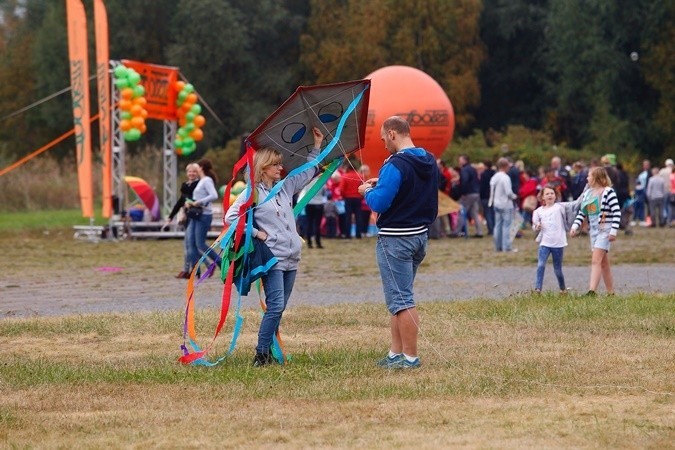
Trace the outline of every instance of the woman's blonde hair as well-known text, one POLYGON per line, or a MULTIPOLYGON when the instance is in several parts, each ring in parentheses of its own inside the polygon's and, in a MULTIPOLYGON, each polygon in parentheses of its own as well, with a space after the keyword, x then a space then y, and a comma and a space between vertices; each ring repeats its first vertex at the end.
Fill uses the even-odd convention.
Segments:
MULTIPOLYGON (((254 178, 256 183, 261 182, 263 171, 269 166, 281 163, 282 159, 282 155, 278 150, 270 148, 263 148, 255 152, 253 160, 254 166, 254 178)), ((248 174, 245 175, 248 179, 248 174)))
POLYGON ((604 187, 608 187, 612 186, 612 183, 605 168, 603 167, 596 167, 596 168, 591 169, 590 175, 591 173, 592 184, 598 185, 604 187))

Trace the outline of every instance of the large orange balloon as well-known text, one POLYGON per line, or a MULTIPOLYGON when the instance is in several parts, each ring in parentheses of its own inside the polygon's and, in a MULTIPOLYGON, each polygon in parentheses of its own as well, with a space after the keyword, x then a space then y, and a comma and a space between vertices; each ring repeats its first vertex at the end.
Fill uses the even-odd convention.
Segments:
POLYGON ((391 155, 384 147, 380 134, 382 124, 387 118, 396 115, 404 118, 410 123, 412 139, 416 146, 424 148, 438 158, 452 139, 455 124, 453 106, 442 88, 435 80, 421 70, 406 66, 388 66, 377 70, 366 77, 372 80, 364 148, 355 154, 371 168, 371 172, 375 177, 384 160, 391 155))

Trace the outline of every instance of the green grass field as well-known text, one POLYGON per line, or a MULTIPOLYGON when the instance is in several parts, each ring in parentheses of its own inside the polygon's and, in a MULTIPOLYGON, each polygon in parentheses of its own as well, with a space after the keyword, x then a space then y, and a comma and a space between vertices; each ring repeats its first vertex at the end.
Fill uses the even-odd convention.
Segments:
MULTIPOLYGON (((292 308, 284 317, 284 335, 292 360, 285 366, 251 368, 250 353, 259 316, 253 311, 246 313, 240 348, 217 368, 189 367, 178 365, 181 315, 173 313, 113 314, 0 321, 0 343, 4 349, 0 373, 0 443, 8 448, 193 447, 283 447, 435 448, 460 446, 498 448, 553 447, 670 448, 675 437, 675 381, 674 376, 675 296, 635 296, 598 299, 554 296, 524 297, 507 300, 425 304, 419 307, 423 320, 420 344, 423 368, 406 372, 382 370, 374 364, 387 348, 388 328, 379 305, 292 308)), ((199 318, 209 331, 218 319, 215 311, 202 311, 199 318)), ((229 342, 227 334, 218 341, 213 356, 223 354, 229 342)), ((201 338, 208 343, 209 332, 201 338)))
MULTIPOLYGON (((234 354, 214 369, 179 365, 182 319, 179 311, 0 319, 0 448, 208 448, 219 447, 272 448, 675 448, 675 293, 588 297, 572 295, 516 295, 502 299, 420 303, 422 369, 402 372, 379 369, 374 362, 388 350, 389 330, 385 309, 380 303, 291 307, 284 316, 282 332, 291 361, 284 366, 253 368, 251 362, 260 316, 254 309, 245 310, 242 334, 234 354)), ((73 241, 71 230, 36 215, 27 214, 22 225, 6 226, 0 240, 7 279, 28 273, 44 282, 69 280, 64 264, 77 273, 112 259, 119 265, 133 266, 145 283, 159 282, 180 261, 181 241, 128 241, 106 246, 73 241)), ((421 270, 429 272, 439 265, 482 267, 511 264, 530 264, 534 243, 522 241, 520 259, 491 258, 489 240, 441 240, 421 270)), ((318 276, 331 270, 358 286, 359 278, 378 273, 376 266, 361 270, 360 248, 355 244, 325 253, 309 252, 303 263, 318 276)), ((648 230, 617 248, 614 258, 637 264, 673 264, 672 252, 645 252, 663 245, 671 230, 648 230)), ((219 313, 212 307, 197 310, 199 341, 202 346, 210 342, 219 313)), ((213 358, 226 353, 232 327, 230 320, 212 350, 213 358)), ((588 264, 587 239, 573 241, 580 254, 570 257, 570 264, 588 264)), ((3 215, 0 225, 20 223, 3 215)))

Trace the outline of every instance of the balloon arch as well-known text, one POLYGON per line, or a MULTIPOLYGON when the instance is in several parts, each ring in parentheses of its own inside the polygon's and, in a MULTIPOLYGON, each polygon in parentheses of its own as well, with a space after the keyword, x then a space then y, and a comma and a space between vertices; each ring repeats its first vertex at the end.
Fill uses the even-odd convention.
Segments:
POLYGON ((112 137, 112 193, 117 196, 120 207, 126 203, 125 160, 126 142, 137 141, 146 131, 146 119, 164 120, 164 127, 162 151, 163 161, 163 193, 161 207, 167 215, 177 200, 177 155, 187 156, 196 150, 196 143, 202 140, 204 135, 202 129, 207 120, 201 114, 198 95, 192 85, 178 79, 179 68, 164 66, 128 60, 121 61, 111 61, 113 80, 111 84, 111 96, 113 104, 111 133, 112 137))

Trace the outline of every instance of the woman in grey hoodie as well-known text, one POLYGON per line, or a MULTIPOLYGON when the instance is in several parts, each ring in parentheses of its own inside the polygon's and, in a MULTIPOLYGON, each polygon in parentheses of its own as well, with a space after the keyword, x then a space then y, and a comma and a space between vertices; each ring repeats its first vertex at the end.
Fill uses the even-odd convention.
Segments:
MULTIPOLYGON (((256 204, 253 211, 256 224, 252 231, 253 238, 263 240, 279 262, 262 278, 265 295, 266 310, 263 316, 259 331, 255 357, 253 363, 256 367, 273 363, 270 351, 273 337, 278 328, 293 287, 301 254, 302 241, 297 232, 293 208, 293 196, 312 180, 318 172, 318 168, 314 167, 287 178, 278 193, 269 201, 261 203, 268 195, 276 183, 281 180, 282 156, 278 149, 264 148, 257 151, 254 156, 254 173, 256 204)), ((245 190, 229 208, 225 216, 225 224, 231 224, 237 217, 241 206, 246 200, 245 190)), ((308 155, 308 160, 314 160, 318 155, 325 135, 317 128, 313 128, 314 148, 308 155)))

